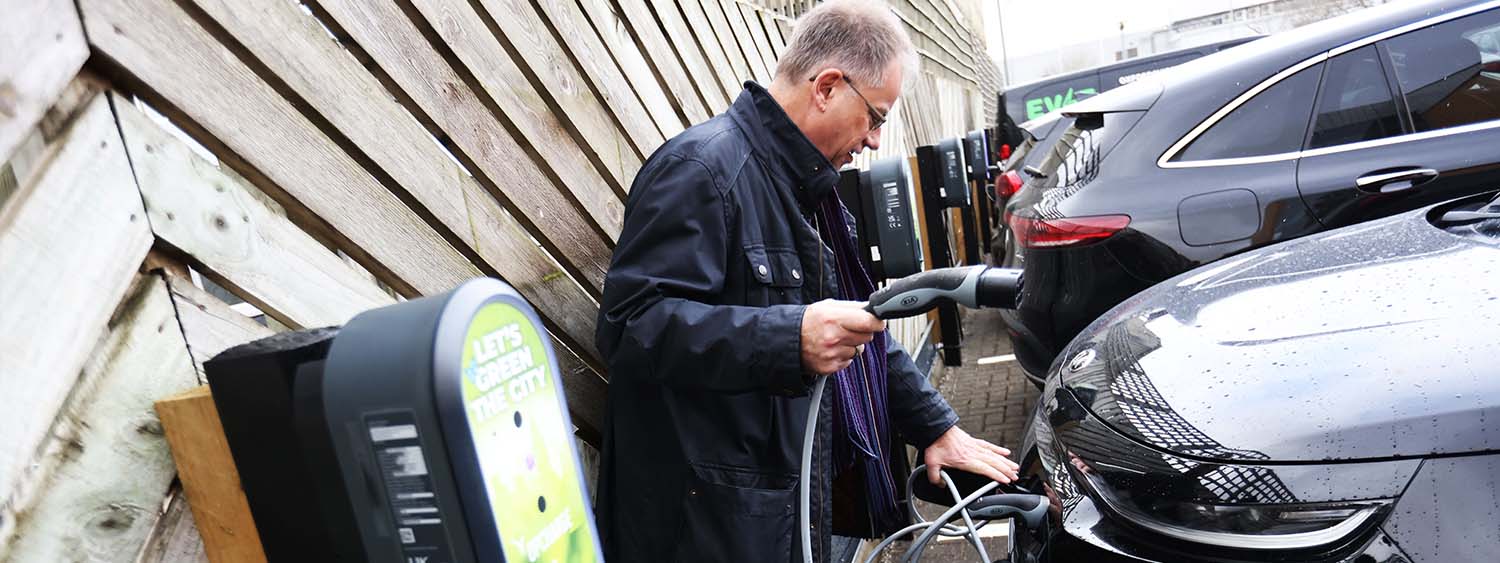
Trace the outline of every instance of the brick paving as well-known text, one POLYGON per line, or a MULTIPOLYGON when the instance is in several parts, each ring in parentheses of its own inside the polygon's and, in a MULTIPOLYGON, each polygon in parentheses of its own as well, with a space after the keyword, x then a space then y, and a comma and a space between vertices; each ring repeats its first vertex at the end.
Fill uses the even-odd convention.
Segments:
POLYGON ((933 376, 939 389, 960 416, 960 427, 972 435, 1006 447, 1019 446, 1022 439, 1025 425, 1039 397, 1039 391, 1025 377, 1019 364, 1012 360, 984 365, 977 364, 980 359, 1012 355, 1011 345, 1005 334, 999 313, 993 310, 967 311, 963 319, 965 339, 963 349, 963 365, 950 367, 938 365, 933 376))

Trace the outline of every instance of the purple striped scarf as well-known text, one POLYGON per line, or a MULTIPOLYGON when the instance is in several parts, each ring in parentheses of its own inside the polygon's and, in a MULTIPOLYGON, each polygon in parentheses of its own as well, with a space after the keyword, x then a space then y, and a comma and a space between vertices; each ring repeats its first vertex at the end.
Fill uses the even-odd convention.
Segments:
MULTIPOLYGON (((889 456, 892 451, 890 425, 887 407, 887 351, 885 335, 881 332, 871 341, 849 367, 834 374, 834 458, 835 474, 857 467, 862 470, 864 488, 876 530, 897 530, 903 523, 902 513, 897 505, 895 484, 889 470, 889 456)), ((827 231, 824 236, 834 255, 841 300, 866 301, 876 288, 860 258, 854 230, 847 221, 848 213, 838 195, 830 194, 819 207, 818 212, 827 231)))

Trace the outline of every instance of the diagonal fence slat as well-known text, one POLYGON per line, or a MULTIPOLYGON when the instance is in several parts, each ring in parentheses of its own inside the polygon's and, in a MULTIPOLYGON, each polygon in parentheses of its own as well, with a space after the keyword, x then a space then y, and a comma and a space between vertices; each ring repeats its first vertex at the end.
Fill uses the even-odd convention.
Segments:
POLYGON ((635 84, 621 68, 615 58, 622 51, 608 47, 597 33, 580 6, 573 0, 542 0, 532 2, 545 18, 574 63, 591 83, 596 93, 622 125, 652 130, 663 139, 674 136, 683 130, 683 124, 659 88, 652 90, 642 86, 655 86, 654 79, 644 67, 638 67, 636 78, 640 80, 640 85, 635 84))
POLYGON ((648 66, 655 75, 663 95, 667 97, 683 119, 684 124, 691 125, 704 121, 710 116, 709 105, 697 86, 689 76, 676 52, 668 43, 662 27, 658 26, 641 0, 621 0, 617 2, 606 0, 582 0, 582 4, 610 45, 611 49, 627 69, 627 75, 633 76, 636 63, 622 61, 640 59, 640 64, 648 66))
MULTIPOLYGON (((509 194, 535 194, 514 203, 517 212, 529 217, 538 230, 556 229, 558 225, 569 225, 571 230, 595 223, 607 238, 609 248, 619 234, 624 190, 633 172, 622 163, 600 162, 575 142, 561 120, 546 104, 492 40, 489 56, 473 55, 482 66, 466 67, 443 54, 442 41, 432 36, 399 8, 391 3, 338 0, 315 0, 308 3, 323 19, 323 23, 353 38, 355 46, 393 84, 394 94, 407 101, 410 109, 441 134, 468 171, 500 197, 510 198, 509 194), (589 222, 561 213, 547 213, 530 198, 570 200, 588 212, 589 222), (561 195, 545 186, 549 182, 561 188, 561 195)), ((577 251, 591 253, 587 259, 573 262, 583 271, 584 284, 598 291, 608 259, 608 249, 586 244, 577 251)), ((434 24, 439 31, 449 29, 462 12, 440 13, 434 24)), ((481 26, 453 31, 459 34, 484 33, 481 26)))
MULTIPOLYGON (((574 134, 596 145, 601 158, 612 157, 623 162, 629 160, 627 178, 633 176, 641 160, 663 142, 660 132, 642 123, 629 112, 619 117, 591 90, 588 80, 570 60, 564 48, 553 36, 539 13, 525 0, 479 0, 472 5, 483 8, 479 13, 484 27, 490 30, 491 37, 500 42, 515 60, 521 71, 519 75, 506 76, 509 81, 524 77, 532 83, 559 115, 571 121, 578 131, 574 134)), ((425 14, 431 15, 439 9, 457 14, 465 10, 449 0, 424 0, 416 2, 425 14)), ((461 46, 456 43, 479 39, 478 33, 464 37, 444 37, 456 50, 461 46)), ((502 53, 487 46, 473 56, 495 57, 502 53)), ((460 53, 461 57, 472 67, 476 62, 460 53)), ((487 45, 495 41, 483 40, 487 45)))
MULTIPOLYGON (((541 281, 559 271, 532 240, 532 235, 515 218, 436 143, 430 133, 386 92, 384 87, 351 56, 330 40, 315 19, 302 13, 295 5, 283 2, 245 2, 237 0, 196 0, 194 4, 243 46, 354 146, 349 149, 362 154, 488 265, 544 308, 556 311, 588 306, 591 299, 565 278, 547 284, 541 281)), ((607 266, 606 242, 597 228, 540 231, 536 238, 546 241, 575 272, 597 272, 607 266)), ((529 183, 518 182, 507 184, 505 194, 534 224, 538 218, 558 218, 572 224, 588 224, 581 213, 540 177, 529 183)), ((582 282, 598 291, 600 285, 593 276, 583 276, 582 282)))
MULTIPOLYGON (((283 217, 267 208, 245 181, 202 160, 184 144, 128 105, 117 104, 117 114, 155 233, 163 241, 188 254, 209 275, 293 329, 342 324, 362 311, 397 302, 368 278, 348 267, 332 252, 283 217)), ((571 407, 583 426, 597 430, 602 415, 603 381, 565 344, 554 341, 571 407)), ((215 350, 194 349, 195 360, 200 363, 227 343, 238 344, 259 334, 240 331, 209 330, 218 325, 208 325, 205 335, 189 334, 194 338, 213 338, 215 350)), ((588 310, 574 307, 561 313, 592 323, 588 310)), ((185 328, 191 333, 203 323, 190 323, 184 315, 185 328)))
POLYGON ((713 42, 717 44, 726 58, 733 73, 735 87, 733 91, 738 93, 740 83, 747 80, 765 81, 761 76, 764 71, 756 67, 741 48, 718 0, 680 0, 679 5, 687 16, 694 31, 700 34, 700 40, 706 43, 713 42))
POLYGON ((125 295, 151 243, 147 219, 133 181, 126 155, 104 97, 95 95, 84 102, 76 119, 47 145, 49 165, 30 176, 34 180, 9 203, 0 236, 0 392, 6 414, 0 429, 0 546, 16 524, 16 501, 25 483, 42 477, 34 473, 32 460, 100 337, 107 333, 112 314, 125 295))
POLYGON ((57 98, 85 61, 88 51, 76 13, 70 0, 0 0, 0 163, 5 162, 57 98))
POLYGON ((284 192, 279 200, 289 211, 312 221, 320 221, 373 271, 408 295, 440 292, 482 273, 429 225, 236 56, 169 0, 83 0, 80 5, 91 46, 123 70, 124 79, 141 82, 144 97, 166 112, 181 117, 185 127, 200 127, 205 144, 222 144, 224 151, 246 165, 270 184, 259 187, 284 192))
POLYGON ((675 3, 664 0, 650 0, 649 9, 645 0, 620 0, 627 14, 632 17, 634 24, 642 27, 649 26, 653 20, 659 22, 663 33, 706 104, 708 114, 716 114, 728 107, 740 89, 732 77, 727 77, 727 63, 719 51, 717 59, 711 57, 708 51, 700 44, 675 3))
POLYGON ((732 0, 719 0, 724 9, 724 16, 729 22, 729 26, 733 31, 741 49, 745 51, 745 57, 751 57, 758 62, 765 73, 765 84, 771 84, 771 78, 775 76, 775 53, 771 53, 771 44, 765 41, 765 35, 760 28, 760 18, 755 17, 749 6, 732 0))

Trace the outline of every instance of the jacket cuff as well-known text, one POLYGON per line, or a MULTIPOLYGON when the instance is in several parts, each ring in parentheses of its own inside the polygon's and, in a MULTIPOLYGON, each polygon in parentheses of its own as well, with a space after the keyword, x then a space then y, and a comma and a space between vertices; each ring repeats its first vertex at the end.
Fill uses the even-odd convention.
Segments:
POLYGON ((756 326, 754 342, 748 344, 756 348, 757 359, 754 363, 758 370, 764 370, 766 387, 771 393, 790 396, 806 395, 810 389, 811 379, 805 376, 801 358, 800 326, 806 309, 806 305, 776 305, 764 309, 756 326))
POLYGON ((940 437, 951 428, 956 425, 959 419, 958 415, 944 399, 939 396, 924 407, 920 416, 916 417, 919 422, 908 424, 902 433, 909 444, 919 449, 924 449, 940 437))

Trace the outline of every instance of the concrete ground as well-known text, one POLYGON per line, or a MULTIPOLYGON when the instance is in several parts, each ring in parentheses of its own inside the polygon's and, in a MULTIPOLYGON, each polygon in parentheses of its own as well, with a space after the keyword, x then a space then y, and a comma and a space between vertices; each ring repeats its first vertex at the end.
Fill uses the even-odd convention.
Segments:
MULTIPOLYGON (((1023 375, 1020 367, 1015 361, 998 312, 991 310, 967 311, 963 319, 964 335, 962 366, 944 367, 939 359, 934 368, 933 381, 960 416, 959 426, 972 435, 1006 447, 1019 447, 1027 420, 1038 401, 1039 392, 1023 375)), ((922 561, 939 562, 958 562, 979 561, 978 555, 972 545, 962 538, 944 538, 927 549, 922 561)), ((994 560, 1004 559, 1007 547, 1006 522, 994 522, 981 531, 986 549, 994 560)), ((909 543, 900 541, 885 552, 881 562, 896 562, 909 543)), ((922 502, 918 509, 929 518, 937 517, 943 510, 922 502)), ((862 552, 854 561, 862 562, 866 554, 862 552)), ((864 548, 872 548, 875 542, 868 542, 864 548)))

